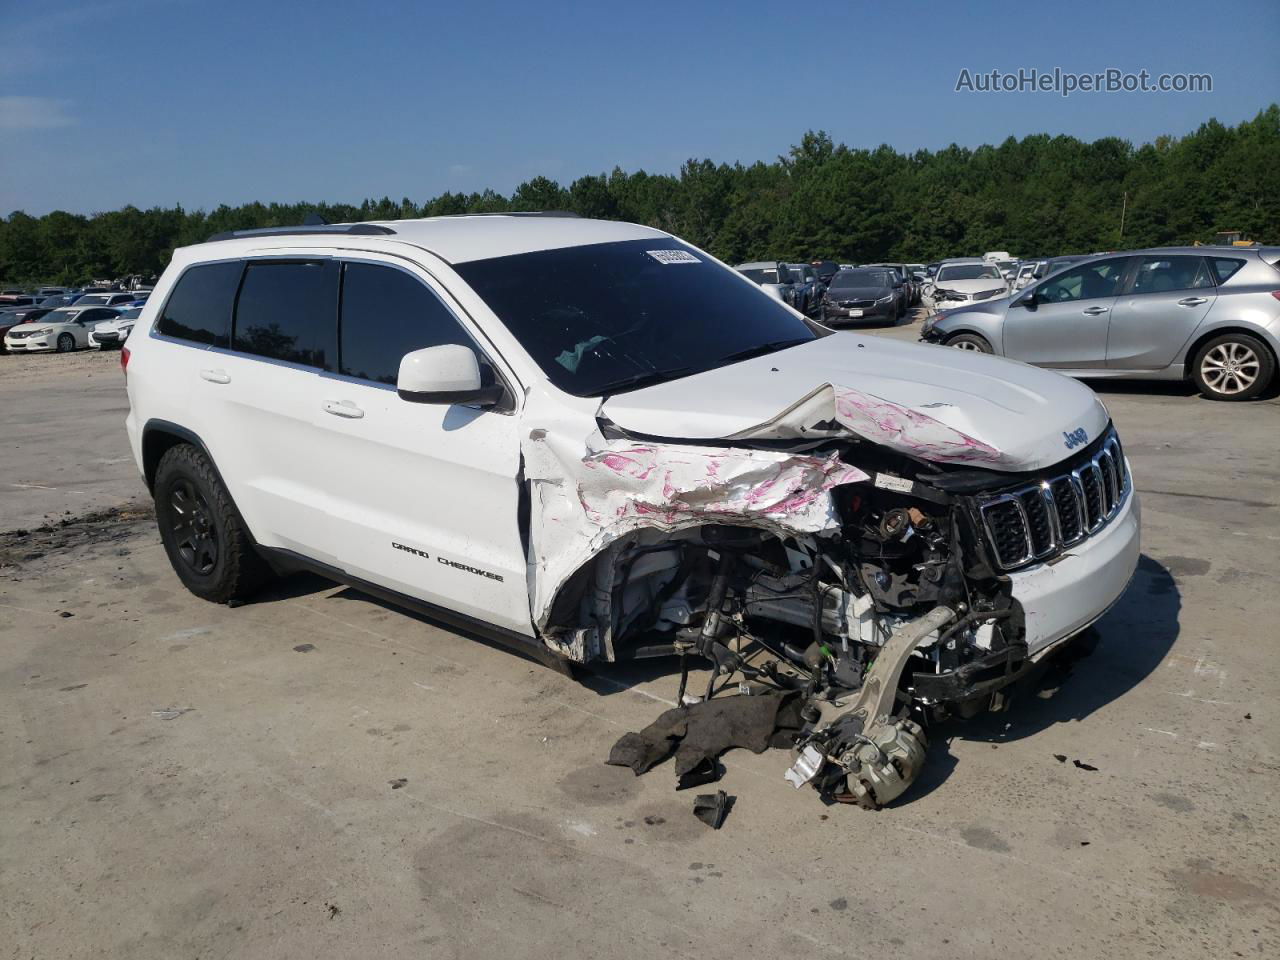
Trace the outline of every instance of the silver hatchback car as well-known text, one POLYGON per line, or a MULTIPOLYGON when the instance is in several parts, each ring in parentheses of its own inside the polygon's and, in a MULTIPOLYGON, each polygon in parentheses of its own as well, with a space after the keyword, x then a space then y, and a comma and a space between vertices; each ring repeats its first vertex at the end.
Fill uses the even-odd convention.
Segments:
POLYGON ((1204 247, 1137 250, 1090 258, 1048 276, 1007 298, 944 311, 926 320, 921 340, 1006 356, 1082 378, 1192 379, 1203 395, 1214 400, 1246 400, 1265 392, 1275 375, 1280 347, 1280 247, 1204 247))

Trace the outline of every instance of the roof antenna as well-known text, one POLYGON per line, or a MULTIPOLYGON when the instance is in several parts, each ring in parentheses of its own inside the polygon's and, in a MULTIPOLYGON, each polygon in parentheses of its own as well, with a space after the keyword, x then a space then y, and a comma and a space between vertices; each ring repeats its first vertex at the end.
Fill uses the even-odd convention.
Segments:
POLYGON ((328 221, 319 214, 315 212, 312 212, 305 217, 303 221, 303 226, 319 226, 328 225, 328 221))

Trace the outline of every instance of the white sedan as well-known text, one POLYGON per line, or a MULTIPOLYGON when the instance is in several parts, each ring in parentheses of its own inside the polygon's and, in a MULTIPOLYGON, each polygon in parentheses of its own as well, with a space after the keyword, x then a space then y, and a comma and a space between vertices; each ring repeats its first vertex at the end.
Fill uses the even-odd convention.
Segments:
POLYGON ((90 346, 90 333, 99 322, 119 318, 119 311, 108 307, 87 307, 71 306, 56 309, 35 321, 18 325, 10 329, 5 338, 5 347, 10 353, 51 351, 66 352, 90 346))
POLYGON ((1008 283, 996 264, 979 261, 956 261, 942 263, 932 283, 926 290, 924 296, 925 305, 939 311, 965 304, 1007 296, 1009 292, 1008 283))
POLYGON ((116 317, 98 323, 89 333, 88 340, 90 346, 96 346, 102 349, 119 349, 128 337, 142 309, 139 305, 121 311, 116 317))

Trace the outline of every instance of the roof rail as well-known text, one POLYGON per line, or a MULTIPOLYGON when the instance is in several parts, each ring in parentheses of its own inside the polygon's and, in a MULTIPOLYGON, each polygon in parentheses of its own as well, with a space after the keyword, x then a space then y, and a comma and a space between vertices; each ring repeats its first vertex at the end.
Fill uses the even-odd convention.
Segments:
POLYGON ((396 231, 384 225, 369 223, 331 225, 321 224, 286 227, 273 227, 253 229, 225 231, 210 236, 206 242, 213 242, 241 238, 298 235, 325 235, 332 234, 355 235, 394 235, 396 231))
POLYGON ((571 218, 577 219, 582 217, 573 211, 556 210, 548 210, 546 211, 507 211, 468 213, 443 216, 478 217, 496 216, 517 217, 571 218))

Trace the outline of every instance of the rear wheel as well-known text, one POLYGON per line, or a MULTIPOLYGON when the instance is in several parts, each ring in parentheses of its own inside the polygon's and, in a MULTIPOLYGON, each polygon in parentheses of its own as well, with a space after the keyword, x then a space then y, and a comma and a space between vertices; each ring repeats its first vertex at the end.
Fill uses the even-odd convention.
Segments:
POLYGON ((157 467, 154 489, 157 520, 163 544, 172 566, 186 587, 198 597, 217 603, 246 599, 269 577, 269 570, 254 548, 250 536, 229 495, 205 454, 192 444, 179 444, 165 453, 157 467))
POLYGON ((57 352, 72 352, 75 348, 75 339, 73 335, 69 333, 64 333, 58 336, 56 343, 57 352))
POLYGON ((1209 399, 1225 401, 1241 401, 1255 397, 1265 390, 1272 378, 1275 368, 1275 360, 1264 344, 1248 334, 1230 333, 1209 340, 1197 351, 1192 368, 1192 376, 1200 392, 1209 399))
POLYGON ((993 353, 993 349, 990 343, 984 338, 977 334, 963 333, 946 340, 946 345, 958 349, 989 354, 993 353))

